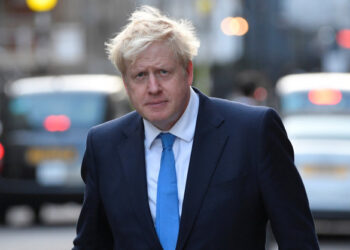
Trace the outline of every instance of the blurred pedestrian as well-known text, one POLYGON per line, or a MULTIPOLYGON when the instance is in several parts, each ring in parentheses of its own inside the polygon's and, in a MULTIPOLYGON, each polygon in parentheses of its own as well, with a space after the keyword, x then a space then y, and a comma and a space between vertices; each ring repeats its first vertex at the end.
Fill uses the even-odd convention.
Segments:
POLYGON ((233 82, 234 82, 233 90, 226 98, 226 99, 246 104, 251 105, 266 105, 268 100, 268 90, 270 83, 266 75, 259 71, 255 70, 245 70, 238 73, 233 82))
POLYGON ((257 101, 254 97, 254 91, 256 90, 256 86, 254 82, 248 82, 244 84, 243 84, 240 86, 239 87, 238 93, 235 93, 228 98, 234 101, 250 105, 258 105, 258 103, 257 101))
POLYGON ((136 110, 128 115, 93 128, 89 131, 86 150, 82 166, 82 176, 86 184, 85 197, 77 228, 77 236, 74 241, 74 249, 250 249, 254 250, 265 249, 266 223, 270 221, 280 249, 319 249, 307 198, 302 181, 293 163, 293 150, 280 119, 275 111, 268 108, 249 106, 208 97, 192 87, 193 73, 192 59, 197 53, 199 42, 189 21, 173 20, 151 7, 143 6, 132 14, 129 24, 107 44, 109 57, 120 71, 131 102, 136 110))

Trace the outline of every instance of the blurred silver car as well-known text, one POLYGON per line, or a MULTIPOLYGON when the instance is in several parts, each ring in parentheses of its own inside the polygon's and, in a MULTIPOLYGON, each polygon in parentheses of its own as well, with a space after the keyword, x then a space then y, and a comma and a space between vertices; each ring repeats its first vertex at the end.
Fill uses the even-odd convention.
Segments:
POLYGON ((311 73, 285 76, 278 81, 276 88, 280 101, 280 109, 287 132, 295 151, 295 162, 304 182, 310 203, 311 209, 316 219, 350 219, 350 74, 332 73, 311 73))

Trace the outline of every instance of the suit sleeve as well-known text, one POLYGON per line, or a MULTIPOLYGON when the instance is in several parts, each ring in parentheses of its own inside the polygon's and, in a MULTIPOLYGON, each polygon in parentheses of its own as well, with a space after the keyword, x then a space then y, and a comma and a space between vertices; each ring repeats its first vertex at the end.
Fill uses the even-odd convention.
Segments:
POLYGON ((85 185, 84 201, 77 225, 77 235, 73 242, 73 250, 96 250, 113 249, 113 243, 112 236, 99 194, 97 176, 96 165, 94 157, 93 144, 93 134, 91 129, 87 138, 86 150, 83 159, 81 172, 85 185))
POLYGON ((294 164, 294 154, 292 146, 287 136, 285 129, 279 116, 274 110, 268 109, 263 116, 259 131, 259 135, 260 141, 258 147, 258 153, 257 162, 259 174, 259 183, 261 190, 265 208, 269 218, 273 232, 280 249, 299 250, 297 249, 310 250, 319 249, 317 237, 315 231, 314 224, 304 186, 300 176, 294 164))

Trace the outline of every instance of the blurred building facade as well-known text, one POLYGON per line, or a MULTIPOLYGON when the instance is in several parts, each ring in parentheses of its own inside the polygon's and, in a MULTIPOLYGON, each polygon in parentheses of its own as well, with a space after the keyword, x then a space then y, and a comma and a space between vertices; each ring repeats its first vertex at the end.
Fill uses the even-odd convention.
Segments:
POLYGON ((155 6, 172 16, 191 20, 194 24, 201 40, 201 47, 195 63, 195 81, 201 84, 200 88, 217 96, 224 96, 235 84, 235 75, 245 69, 259 71, 269 79, 271 88, 279 77, 287 73, 299 71, 350 71, 349 48, 344 48, 337 43, 337 32, 343 29, 350 29, 350 17, 347 13, 350 7, 350 2, 341 0, 324 0, 322 5, 316 0, 306 2, 301 0, 267 0, 263 1, 253 0, 173 0, 135 0, 131 1, 115 0, 58 0, 53 10, 45 12, 36 12, 29 9, 26 0, 1 0, 0 5, 0 82, 27 75, 73 73, 117 73, 106 57, 104 43, 126 24, 128 17, 135 7, 144 4, 155 6), (243 17, 249 22, 249 31, 244 35, 225 35, 222 30, 222 22, 227 16, 236 17, 243 17))
POLYGON ((104 42, 124 24, 129 14, 134 8, 134 4, 128 1, 104 0, 100 1, 88 0, 60 0, 52 11, 36 12, 29 9, 25 0, 1 0, 0 5, 0 71, 3 78, 11 78, 26 75, 72 73, 99 73, 110 72, 114 69, 106 59, 104 48, 104 42))

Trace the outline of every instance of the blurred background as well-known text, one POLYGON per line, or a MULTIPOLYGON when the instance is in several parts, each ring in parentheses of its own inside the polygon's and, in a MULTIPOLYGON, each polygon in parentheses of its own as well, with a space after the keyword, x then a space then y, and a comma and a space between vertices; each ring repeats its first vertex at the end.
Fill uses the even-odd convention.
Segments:
MULTIPOLYGON (((324 202, 338 204, 338 208, 319 205, 320 199, 315 197, 315 203, 311 202, 315 216, 320 219, 317 223, 323 249, 350 249, 350 205, 347 201, 350 194, 350 152, 346 148, 350 139, 350 124, 349 79, 350 65, 350 0, 344 0, 244 0, 152 0, 146 1, 98 0, 0 0, 0 75, 1 103, 0 110, 2 118, 0 144, 0 197, 4 197, 0 203, 0 249, 28 249, 28 244, 32 244, 31 249, 69 249, 74 235, 74 228, 79 211, 82 195, 81 188, 77 199, 62 199, 61 205, 55 206, 48 202, 10 202, 12 196, 6 179, 17 179, 15 185, 23 185, 17 180, 34 178, 44 188, 53 189, 64 182, 43 181, 42 178, 62 178, 68 155, 76 154, 76 160, 81 159, 81 147, 85 142, 85 132, 81 132, 80 142, 71 143, 69 150, 62 151, 69 143, 63 140, 54 146, 43 143, 45 135, 22 133, 29 125, 21 127, 21 133, 13 132, 12 124, 18 122, 18 116, 24 117, 24 102, 21 94, 8 90, 21 79, 40 76, 85 75, 120 75, 106 57, 104 43, 115 35, 127 22, 129 16, 137 6, 145 4, 157 7, 172 17, 192 20, 201 42, 199 53, 194 62, 195 77, 194 85, 207 94, 254 105, 266 105, 276 108, 281 114, 284 121, 288 122, 287 130, 296 149, 296 157, 301 169, 303 164, 315 169, 302 176, 307 184, 307 193, 311 195, 324 186, 335 191, 328 196, 337 197, 343 202, 325 200, 324 202), (308 88, 299 88, 297 92, 306 94, 292 98, 292 106, 299 105, 298 112, 288 113, 288 106, 283 106, 285 94, 291 94, 289 90, 276 91, 276 84, 285 76, 291 74, 301 75, 314 72, 342 73, 346 80, 333 79, 320 88, 340 91, 340 102, 332 102, 335 93, 322 94, 323 102, 312 101, 309 95, 318 85, 308 88), (31 166, 31 172, 26 177, 23 170, 13 171, 7 169, 19 168, 5 158, 11 153, 19 158, 20 152, 27 155, 35 150, 37 166, 31 166), (329 145, 336 142, 340 151, 321 148, 318 152, 299 149, 319 144, 321 139, 329 145), (303 127, 306 115, 310 118, 311 113, 315 118, 306 122, 311 129, 302 134, 294 133, 295 128, 303 127), (325 120, 330 121, 330 126, 311 135, 313 129, 325 120), (34 139, 40 137, 40 143, 19 142, 24 135, 34 139), (331 129, 344 132, 334 135, 324 134, 331 129), (291 115, 297 115, 298 122, 290 122, 291 115), (50 152, 40 149, 44 146, 53 148, 50 152), (50 239, 46 243, 41 240, 45 234, 50 239), (305 102, 313 104, 306 110, 305 102), (19 150, 17 143, 26 148, 19 150), (303 163, 305 158, 314 159, 303 163), (332 84, 338 80, 342 85, 332 84), (20 238, 25 246, 20 246, 20 238)), ((55 128, 60 127, 70 116, 57 108, 40 113, 43 119, 52 118, 55 128)), ((62 130, 48 131, 47 127, 41 128, 53 142, 56 137, 64 138, 69 128, 62 130)), ((110 115, 108 119, 119 116, 130 109, 126 108, 110 115)), ((110 90, 108 99, 120 100, 110 90)), ((38 85, 35 80, 30 80, 30 89, 38 85)), ((39 94, 24 91, 27 104, 29 94, 39 94)), ((325 81, 311 78, 310 82, 325 81)), ((108 118, 97 120, 94 123, 102 122, 108 118)), ((49 106, 44 102, 37 106, 49 106)), ((325 73, 321 79, 328 79, 325 73)))
MULTIPOLYGON (((230 90, 234 91, 238 81, 237 74, 247 70, 254 70, 261 75, 263 85, 270 92, 278 78, 288 73, 318 71, 333 71, 348 72, 350 67, 350 17, 349 13, 350 2, 345 0, 311 0, 306 2, 301 0, 268 0, 264 1, 248 0, 244 1, 234 0, 194 0, 190 1, 180 0, 176 1, 154 0, 147 1, 89 0, 0 0, 0 63, 1 83, 21 77, 41 74, 94 73, 105 73, 116 74, 115 70, 106 58, 104 43, 125 25, 130 14, 137 6, 144 4, 156 6, 173 17, 189 19, 194 23, 201 41, 199 55, 196 59, 196 82, 202 90, 216 96, 225 97, 230 90)), ((268 94, 267 98, 274 98, 268 94)))

